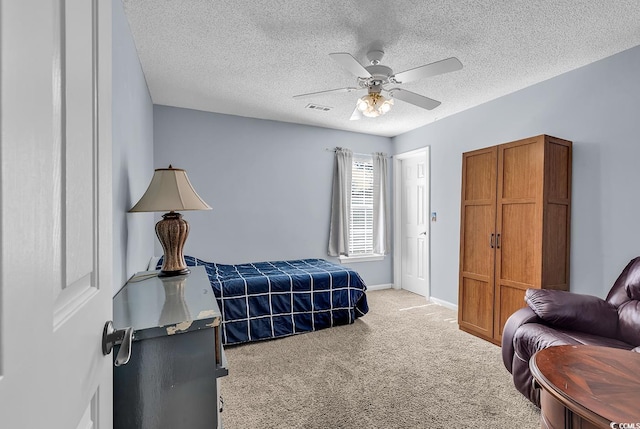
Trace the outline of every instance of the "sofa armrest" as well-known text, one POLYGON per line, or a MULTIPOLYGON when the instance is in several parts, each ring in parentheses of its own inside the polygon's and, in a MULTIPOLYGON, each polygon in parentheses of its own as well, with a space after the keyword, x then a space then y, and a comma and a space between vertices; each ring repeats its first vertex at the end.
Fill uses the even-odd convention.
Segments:
POLYGON ((513 313, 507 320, 503 329, 502 338, 502 356, 504 365, 511 374, 512 370, 513 358, 515 352, 514 349, 513 339, 516 331, 519 327, 527 323, 535 323, 541 321, 531 308, 527 307, 524 307, 513 313))
POLYGON ((587 333, 610 338, 616 338, 618 321, 618 312, 611 304, 595 296, 577 294, 563 291, 538 289, 528 289, 525 294, 525 300, 534 313, 546 324, 559 328, 587 333))

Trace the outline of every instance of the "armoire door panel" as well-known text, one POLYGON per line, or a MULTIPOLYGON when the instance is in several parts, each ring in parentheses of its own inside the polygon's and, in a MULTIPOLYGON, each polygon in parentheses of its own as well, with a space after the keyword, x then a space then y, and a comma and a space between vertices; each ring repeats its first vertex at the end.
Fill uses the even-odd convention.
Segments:
POLYGON ((490 239, 495 230, 497 159, 497 147, 466 153, 463 158, 461 222, 461 241, 459 295, 459 323, 462 328, 486 338, 491 338, 493 334, 494 271, 495 249, 491 247, 490 239))
POLYGON ((522 144, 524 145, 512 146, 505 145, 501 152, 501 174, 499 179, 502 183, 499 186, 500 191, 498 197, 506 199, 515 199, 536 198, 540 191, 540 186, 543 169, 540 146, 535 144, 522 144))
POLYGON ((502 285, 499 285, 496 290, 495 315, 495 319, 496 329, 494 337, 500 340, 503 330, 503 328, 509 316, 519 309, 526 305, 524 298, 526 289, 502 285))
POLYGON ((510 204, 502 206, 499 234, 497 254, 498 262, 498 270, 495 275, 497 279, 506 280, 533 285, 536 283, 537 274, 535 269, 536 257, 537 236, 540 232, 535 223, 537 204, 510 204))
POLYGON ((479 206, 473 205, 469 205, 464 208, 465 212, 464 217, 464 235, 463 239, 465 244, 462 257, 463 262, 462 267, 463 272, 467 272, 490 276, 493 270, 494 256, 494 249, 490 246, 491 236, 495 229, 495 207, 486 205, 479 206))
POLYGON ((490 282, 477 280, 463 277, 460 292, 460 313, 459 322, 469 328, 479 331, 485 335, 491 337, 493 333, 493 302, 494 296, 493 286, 490 282))
POLYGON ((496 189, 496 184, 495 180, 496 174, 496 149, 489 151, 480 151, 468 155, 464 161, 465 168, 463 175, 466 180, 463 191, 463 200, 467 202, 483 200, 491 201, 495 201, 496 189))

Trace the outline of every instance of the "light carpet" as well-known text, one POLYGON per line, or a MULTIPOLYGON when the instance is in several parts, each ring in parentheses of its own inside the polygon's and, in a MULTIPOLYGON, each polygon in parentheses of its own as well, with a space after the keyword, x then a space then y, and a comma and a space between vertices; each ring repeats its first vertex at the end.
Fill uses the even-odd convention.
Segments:
POLYGON ((409 292, 389 289, 367 292, 370 309, 369 313, 352 324, 275 340, 253 343, 226 348, 230 374, 221 380, 221 391, 224 401, 223 423, 225 429, 308 428, 382 428, 389 429, 420 428, 507 428, 530 429, 539 428, 539 411, 515 390, 509 373, 502 364, 499 347, 458 330, 456 312, 438 305, 427 303, 424 298, 409 292))

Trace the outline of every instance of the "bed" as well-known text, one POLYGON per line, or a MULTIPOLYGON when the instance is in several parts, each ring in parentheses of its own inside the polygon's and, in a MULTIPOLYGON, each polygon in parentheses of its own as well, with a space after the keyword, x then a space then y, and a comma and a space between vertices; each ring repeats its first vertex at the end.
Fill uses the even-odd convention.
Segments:
MULTIPOLYGON (((369 311, 365 293, 366 285, 357 272, 340 265, 321 259, 309 259, 226 265, 208 262, 189 256, 184 256, 188 266, 204 265, 223 317, 222 327, 223 343, 228 345, 282 337, 351 323, 369 311)), ((161 259, 155 269, 161 268, 161 259)))

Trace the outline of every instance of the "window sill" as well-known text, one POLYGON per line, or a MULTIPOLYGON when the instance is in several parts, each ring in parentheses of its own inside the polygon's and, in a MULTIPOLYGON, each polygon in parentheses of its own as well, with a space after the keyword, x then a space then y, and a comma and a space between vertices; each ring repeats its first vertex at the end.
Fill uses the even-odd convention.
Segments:
POLYGON ((351 263, 366 262, 379 261, 384 260, 385 255, 379 254, 369 254, 371 255, 349 256, 340 256, 339 259, 341 263, 347 263, 347 264, 351 263))

